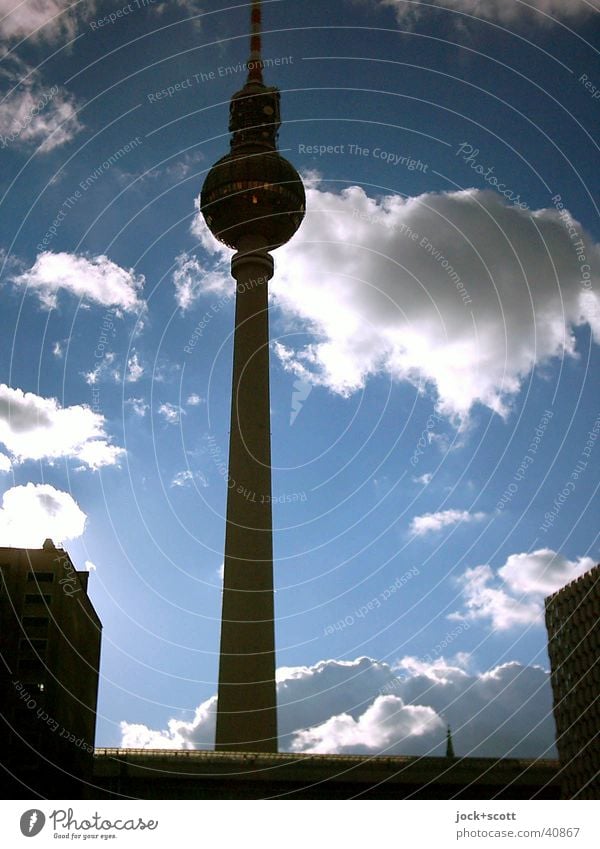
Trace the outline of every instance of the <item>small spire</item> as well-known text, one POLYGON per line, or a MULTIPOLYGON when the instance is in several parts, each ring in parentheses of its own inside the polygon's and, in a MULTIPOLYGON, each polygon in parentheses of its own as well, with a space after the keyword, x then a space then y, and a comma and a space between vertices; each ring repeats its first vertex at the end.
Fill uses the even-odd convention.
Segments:
POLYGON ((446 756, 448 758, 455 758, 455 756, 450 726, 448 724, 447 731, 446 756))
POLYGON ((251 29, 250 56, 248 62, 248 75, 247 82, 263 83, 262 71, 261 40, 261 5, 260 0, 253 0, 251 12, 251 29))

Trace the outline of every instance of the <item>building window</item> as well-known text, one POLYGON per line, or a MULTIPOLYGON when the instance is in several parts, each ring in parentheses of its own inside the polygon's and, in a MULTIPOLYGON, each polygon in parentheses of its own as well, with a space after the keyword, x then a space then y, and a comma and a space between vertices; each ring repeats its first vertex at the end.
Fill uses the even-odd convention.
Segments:
POLYGON ((20 643, 20 651, 31 651, 33 650, 39 654, 45 654, 47 647, 47 640, 39 638, 21 638, 20 643))
POLYGON ((50 605, 51 601, 51 596, 44 594, 25 594, 25 604, 43 604, 50 605))
POLYGON ((27 576, 27 581, 32 582, 36 581, 39 583, 49 583, 53 582, 54 578, 54 572, 30 572, 27 576))
POLYGON ((24 690, 30 694, 37 693, 43 693, 45 690, 45 685, 41 682, 38 681, 34 682, 25 682, 23 685, 24 690))
POLYGON ((38 658, 21 658, 19 661, 19 672, 34 673, 42 673, 45 668, 44 663, 38 658))
POLYGON ((22 616, 22 622, 25 629, 30 628, 47 628, 48 624, 48 617, 44 616, 22 616))

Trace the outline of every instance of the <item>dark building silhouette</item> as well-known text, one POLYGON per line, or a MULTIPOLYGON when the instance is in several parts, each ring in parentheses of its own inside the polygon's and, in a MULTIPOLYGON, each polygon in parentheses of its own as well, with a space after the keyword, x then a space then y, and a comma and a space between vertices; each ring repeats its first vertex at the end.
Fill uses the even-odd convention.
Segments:
POLYGON ((556 761, 518 759, 379 756, 233 752, 97 749, 95 758, 93 798, 121 798, 125 796, 144 799, 165 798, 190 799, 262 799, 271 798, 338 799, 366 798, 377 799, 559 799, 560 788, 556 761))
POLYGON ((551 665, 551 677, 554 700, 554 708, 563 792, 564 798, 600 799, 600 564, 545 599, 545 614, 549 640, 548 647, 551 665))
POLYGON ((276 150, 280 118, 280 91, 263 83, 260 33, 261 6, 254 0, 251 12, 252 37, 246 85, 232 97, 230 111, 231 150, 208 172, 201 194, 201 210, 212 233, 223 243, 236 250, 231 263, 232 276, 237 280, 227 508, 216 739, 217 750, 277 752, 271 481, 268 283, 275 267, 270 252, 288 241, 300 226, 305 211, 305 191, 296 169, 276 150))
POLYGON ((0 548, 0 760, 4 773, 3 779, 13 798, 28 797, 34 793, 46 796, 52 793, 52 786, 60 787, 59 797, 80 795, 82 779, 90 778, 93 759, 100 655, 101 623, 87 594, 89 572, 76 570, 67 552, 46 539, 42 549, 0 548))
POLYGON ((447 727, 446 750, 446 758, 455 758, 455 755, 450 725, 447 727))

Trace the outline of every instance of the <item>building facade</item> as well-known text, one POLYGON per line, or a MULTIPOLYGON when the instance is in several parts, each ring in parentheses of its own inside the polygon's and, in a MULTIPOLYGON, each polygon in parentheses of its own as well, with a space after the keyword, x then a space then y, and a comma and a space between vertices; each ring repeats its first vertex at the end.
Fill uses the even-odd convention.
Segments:
POLYGON ((146 799, 174 798, 179 799, 370 799, 387 800, 410 799, 463 799, 474 800, 557 799, 560 795, 557 761, 548 760, 527 760, 507 758, 460 758, 268 753, 115 749, 97 749, 95 755, 93 798, 112 799, 127 797, 146 799))
POLYGON ((546 599, 545 612, 549 641, 548 647, 551 665, 551 675, 561 779, 564 798, 596 799, 600 797, 600 564, 570 583, 546 599))
POLYGON ((28 797, 32 791, 46 795, 53 782, 59 781, 64 792, 77 796, 85 779, 90 777, 93 757, 100 657, 101 623, 87 594, 88 572, 76 570, 67 552, 47 540, 41 549, 0 548, 0 716, 1 762, 5 772, 3 779, 14 797, 28 797))

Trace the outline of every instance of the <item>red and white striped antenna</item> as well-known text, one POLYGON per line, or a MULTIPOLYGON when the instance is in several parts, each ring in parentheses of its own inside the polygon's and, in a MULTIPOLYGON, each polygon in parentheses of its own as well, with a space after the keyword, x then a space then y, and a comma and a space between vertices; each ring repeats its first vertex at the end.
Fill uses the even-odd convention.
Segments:
POLYGON ((261 4, 260 0, 253 0, 251 11, 251 28, 250 57, 248 61, 248 82, 263 83, 262 71, 261 40, 261 4))

